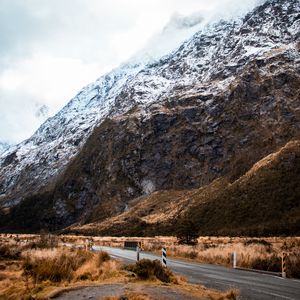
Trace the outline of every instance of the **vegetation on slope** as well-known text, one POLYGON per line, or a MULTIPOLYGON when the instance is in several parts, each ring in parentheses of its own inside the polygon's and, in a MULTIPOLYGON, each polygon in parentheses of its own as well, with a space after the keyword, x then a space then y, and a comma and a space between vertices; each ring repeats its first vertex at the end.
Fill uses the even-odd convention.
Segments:
POLYGON ((166 191, 156 192, 143 199, 137 199, 135 205, 128 211, 116 217, 108 219, 104 222, 98 222, 82 226, 74 226, 70 231, 93 234, 122 235, 137 235, 141 236, 163 234, 175 234, 179 224, 185 220, 191 220, 196 233, 202 235, 246 235, 255 236, 278 235, 300 235, 300 140, 290 142, 277 152, 270 155, 255 164, 248 172, 232 183, 224 179, 218 179, 208 186, 198 189, 187 191, 166 191))

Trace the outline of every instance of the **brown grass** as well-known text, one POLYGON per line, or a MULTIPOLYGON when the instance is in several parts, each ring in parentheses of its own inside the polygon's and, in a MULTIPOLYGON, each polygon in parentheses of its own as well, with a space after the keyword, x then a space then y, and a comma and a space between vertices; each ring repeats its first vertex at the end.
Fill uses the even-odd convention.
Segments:
POLYGON ((126 266, 126 270, 130 271, 136 274, 139 279, 146 280, 150 279, 151 280, 159 280, 166 283, 171 283, 169 282, 177 283, 177 281, 172 271, 168 268, 166 268, 162 266, 160 261, 158 260, 154 260, 154 261, 146 259, 142 259, 134 264, 126 266))
POLYGON ((35 283, 44 281, 48 280, 52 282, 56 282, 69 281, 69 282, 73 279, 74 271, 75 271, 86 262, 92 258, 92 253, 86 251, 78 250, 79 251, 68 253, 60 253, 56 256, 48 257, 32 257, 26 256, 23 265, 24 275, 29 276, 33 279, 35 283))
POLYGON ((61 247, 50 249, 46 248, 42 249, 28 249, 28 245, 33 241, 29 241, 26 246, 18 241, 17 244, 13 238, 9 237, 4 244, 0 244, 0 248, 3 249, 3 254, 0 258, 0 300, 31 299, 41 299, 51 291, 60 287, 64 287, 92 283, 102 282, 115 278, 123 279, 124 275, 119 262, 111 260, 108 254, 103 252, 96 254, 88 251, 77 249, 75 250, 61 247), (16 257, 14 253, 19 253, 16 257))
MULTIPOLYGON (((235 300, 239 299, 239 291, 235 289, 231 289, 222 293, 217 291, 209 290, 202 286, 198 285, 186 284, 182 284, 184 285, 172 287, 176 292, 178 298, 185 299, 185 295, 194 297, 198 299, 223 300, 235 300)), ((154 285, 151 285, 143 283, 142 285, 138 286, 135 284, 129 286, 130 292, 126 292, 122 295, 106 297, 105 300, 147 300, 158 299, 157 294, 159 294, 159 287, 164 289, 167 287, 158 284, 154 285), (155 295, 152 295, 151 289, 147 291, 146 287, 155 288, 155 295)))
MULTIPOLYGON (((141 241, 143 250, 156 253, 160 255, 162 246, 167 246, 167 256, 187 259, 202 263, 217 264, 231 267, 232 263, 231 257, 233 252, 236 251, 238 256, 238 267, 250 268, 280 272, 281 270, 281 255, 284 250, 288 254, 287 263, 287 275, 290 277, 300 278, 300 237, 269 237, 259 238, 219 237, 199 237, 197 246, 178 245, 177 241, 175 237, 156 237, 142 238, 134 237, 130 238, 124 237, 97 237, 75 236, 59 236, 60 242, 71 243, 75 245, 74 249, 80 247, 85 248, 87 239, 93 239, 94 244, 100 246, 109 246, 122 248, 125 240, 134 240, 141 241)), ((27 250, 27 246, 21 241, 26 240, 31 243, 40 236, 20 235, 18 237, 20 246, 23 250, 23 255, 30 252, 30 256, 52 255, 56 255, 57 248, 52 249, 45 249, 32 251, 31 249, 27 250)), ((0 235, 0 243, 5 241, 5 244, 15 251, 16 240, 16 236, 8 236, 0 235)), ((106 258, 98 258, 101 260, 106 258)))
MULTIPOLYGON (((219 237, 199 237, 197 245, 193 246, 183 245, 178 245, 176 237, 149 237, 145 238, 137 237, 93 237, 94 245, 123 248, 124 241, 129 240, 141 241, 143 250, 155 253, 160 255, 162 246, 167 247, 167 255, 170 257, 181 258, 202 263, 216 264, 223 265, 228 267, 232 267, 232 254, 235 250, 237 253, 239 267, 256 269, 279 272, 281 271, 281 256, 283 251, 287 252, 288 256, 287 261, 287 273, 288 277, 300 278, 300 237, 267 237, 261 238, 219 237)), ((67 242, 79 245, 83 245, 87 237, 75 236, 63 236, 62 238, 67 242)))
MULTIPOLYGON (((205 298, 214 299, 230 299, 224 298, 222 293, 208 290, 203 287, 189 285, 183 277, 175 276, 168 270, 161 271, 157 263, 147 277, 137 281, 136 277, 132 277, 132 273, 125 270, 120 262, 111 259, 105 252, 95 253, 84 250, 60 247, 59 248, 29 249, 22 241, 22 236, 18 236, 18 242, 15 241, 14 237, 6 237, 5 244, 9 250, 21 252, 17 259, 7 258, 0 258, 0 300, 46 299, 51 294, 55 294, 64 289, 84 286, 97 285, 104 283, 122 283, 126 284, 131 282, 141 286, 146 282, 155 287, 160 285, 160 280, 169 282, 168 286, 190 294, 191 290, 196 295, 205 295, 205 298)), ((149 295, 144 294, 140 288, 139 291, 124 295, 129 299, 152 299, 149 295)), ((76 237, 78 243, 83 245, 86 238, 83 239, 76 237)), ((26 242, 30 245, 33 241, 31 240, 26 242)))
MULTIPOLYGON (((55 288, 69 286, 76 284, 84 285, 91 284, 132 280, 129 274, 123 271, 120 263, 111 259, 104 253, 97 254, 81 250, 75 250, 62 248, 30 250, 22 241, 24 236, 18 236, 19 240, 16 244, 15 236, 7 237, 0 236, 0 243, 5 241, 5 246, 14 251, 21 251, 20 259, 0 258, 0 299, 22 299, 17 295, 45 295, 55 288), (22 263, 28 257, 33 262, 42 262, 47 265, 46 261, 63 261, 67 270, 72 270, 72 277, 63 277, 61 282, 51 282, 51 276, 46 279, 42 277, 23 274, 22 263), (76 261, 71 262, 62 258, 66 253, 76 261), (84 253, 88 253, 86 258, 84 253)), ((178 245, 175 237, 156 237, 154 238, 130 238, 128 239, 142 241, 144 250, 160 254, 162 246, 167 246, 167 257, 176 257, 199 262, 225 265, 229 267, 232 265, 231 256, 232 252, 236 251, 238 255, 238 266, 242 267, 262 269, 274 271, 280 271, 281 265, 281 253, 284 251, 288 253, 287 266, 288 277, 300 277, 300 238, 267 237, 263 238, 232 238, 202 237, 198 239, 198 245, 192 246, 178 245)), ((95 245, 105 246, 122 247, 124 242, 128 238, 102 237, 93 237, 95 245)), ((63 236, 59 239, 78 246, 84 247, 87 237, 73 236, 63 236)), ((235 298, 230 298, 230 294, 211 293, 211 299, 236 299, 238 294, 234 290, 235 298)), ((177 278, 180 288, 188 285, 183 278, 177 278)))
POLYGON ((150 300, 154 299, 145 294, 135 293, 131 293, 133 294, 118 296, 114 296, 106 297, 105 300, 150 300))

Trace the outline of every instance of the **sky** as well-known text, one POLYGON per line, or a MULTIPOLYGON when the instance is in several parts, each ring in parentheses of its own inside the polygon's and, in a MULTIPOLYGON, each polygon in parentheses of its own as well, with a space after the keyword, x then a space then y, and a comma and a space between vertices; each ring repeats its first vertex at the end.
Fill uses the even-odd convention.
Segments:
POLYGON ((262 0, 224 0, 37 0, 0 0, 0 142, 16 144, 30 137, 46 118, 55 114, 77 94, 82 87, 94 81, 102 75, 136 55, 148 57, 153 59, 165 54, 177 47, 199 29, 207 22, 244 15, 262 0))

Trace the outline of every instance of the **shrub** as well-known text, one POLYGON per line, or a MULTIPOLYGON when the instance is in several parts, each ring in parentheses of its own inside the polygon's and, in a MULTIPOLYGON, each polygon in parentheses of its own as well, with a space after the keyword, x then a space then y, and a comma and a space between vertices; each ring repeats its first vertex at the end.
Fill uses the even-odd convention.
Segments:
POLYGON ((231 289, 225 292, 223 297, 222 297, 217 300, 236 300, 240 299, 239 295, 240 295, 239 291, 236 289, 231 289))
POLYGON ((21 254, 21 251, 15 246, 4 245, 0 245, 0 259, 19 259, 21 254))
POLYGON ((117 296, 114 296, 106 297, 105 300, 151 300, 152 298, 144 294, 140 294, 135 293, 128 295, 117 296))
POLYGON ((112 258, 110 256, 107 252, 103 251, 100 251, 98 255, 98 266, 99 266, 104 262, 108 261, 112 258))
POLYGON ((78 276, 78 279, 82 281, 87 280, 91 280, 92 278, 92 274, 90 272, 86 272, 78 276))
POLYGON ((185 257, 192 259, 196 259, 198 257, 198 253, 195 251, 190 251, 186 253, 185 252, 185 257))
POLYGON ((289 254, 287 258, 287 276, 289 277, 296 278, 300 278, 300 252, 299 250, 289 254))
POLYGON ((274 254, 269 257, 256 257, 252 262, 252 267, 253 269, 271 271, 276 272, 280 272, 281 270, 281 258, 274 254))
POLYGON ((145 280, 148 279, 155 279, 155 278, 163 282, 164 282, 168 283, 173 281, 174 280, 174 276, 171 270, 167 268, 162 266, 159 260, 154 260, 154 261, 146 259, 141 260, 135 264, 126 266, 125 269, 134 273, 138 276, 138 278, 145 280))
POLYGON ((196 245, 198 242, 198 240, 197 240, 199 236, 197 228, 193 221, 192 221, 189 219, 183 219, 178 222, 176 231, 175 233, 179 244, 196 245))
POLYGON ((248 246, 252 244, 256 244, 261 245, 266 247, 266 251, 270 253, 272 250, 272 244, 269 242, 263 239, 251 239, 244 242, 245 247, 246 246, 248 246))

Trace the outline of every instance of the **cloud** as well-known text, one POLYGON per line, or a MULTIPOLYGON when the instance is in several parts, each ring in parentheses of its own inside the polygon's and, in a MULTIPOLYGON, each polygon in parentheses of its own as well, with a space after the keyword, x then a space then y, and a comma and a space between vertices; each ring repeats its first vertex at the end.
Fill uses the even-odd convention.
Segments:
POLYGON ((242 14, 254 7, 258 0, 244 0, 242 4, 236 0, 163 0, 88 0, 0 0, 0 141, 6 141, 12 143, 17 143, 30 136, 44 120, 43 116, 37 118, 37 112, 44 104, 49 110, 49 114, 53 115, 73 97, 82 87, 131 57, 136 53, 145 55, 154 58, 167 53, 178 46, 182 41, 190 36, 200 28, 202 23, 220 18, 228 18, 234 15, 242 14))
POLYGON ((160 57, 169 53, 180 46, 182 42, 190 37, 199 30, 200 30, 204 23, 204 17, 202 12, 196 12, 188 16, 185 16, 178 13, 174 13, 171 17, 169 21, 162 30, 152 36, 147 42, 145 46, 134 55, 135 58, 142 59, 145 57, 149 60, 154 60, 160 57))

